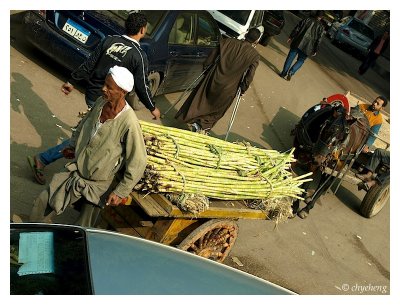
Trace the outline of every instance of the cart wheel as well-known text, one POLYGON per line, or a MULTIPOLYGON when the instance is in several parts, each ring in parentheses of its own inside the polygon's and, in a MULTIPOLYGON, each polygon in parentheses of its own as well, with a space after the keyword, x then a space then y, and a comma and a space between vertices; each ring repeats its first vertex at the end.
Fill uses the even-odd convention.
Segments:
POLYGON ((201 225, 187 236, 178 246, 178 248, 203 257, 216 261, 221 262, 225 259, 233 246, 236 240, 238 232, 238 227, 235 221, 229 220, 221 220, 213 219, 201 225))
POLYGON ((383 208, 390 197, 390 179, 381 185, 377 184, 368 191, 365 196, 362 202, 360 207, 360 211, 361 215, 367 218, 370 218, 374 216, 379 213, 382 208, 383 208))

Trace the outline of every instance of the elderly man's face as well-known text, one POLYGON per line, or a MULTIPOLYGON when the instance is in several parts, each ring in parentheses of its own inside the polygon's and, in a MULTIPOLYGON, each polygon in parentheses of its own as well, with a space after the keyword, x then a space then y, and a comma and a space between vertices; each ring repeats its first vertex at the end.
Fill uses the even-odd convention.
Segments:
POLYGON ((123 99, 125 95, 125 91, 120 88, 115 82, 110 74, 108 74, 105 80, 105 82, 102 89, 103 95, 103 96, 107 101, 112 102, 117 102, 121 99, 123 99))

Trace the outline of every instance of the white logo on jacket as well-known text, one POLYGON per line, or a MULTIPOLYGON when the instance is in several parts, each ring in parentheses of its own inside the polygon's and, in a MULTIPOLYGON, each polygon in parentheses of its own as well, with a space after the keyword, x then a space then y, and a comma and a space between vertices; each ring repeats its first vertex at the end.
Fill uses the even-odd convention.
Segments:
POLYGON ((114 43, 107 49, 106 54, 107 55, 112 55, 112 53, 121 53, 123 58, 131 48, 132 49, 133 48, 122 43, 114 43))

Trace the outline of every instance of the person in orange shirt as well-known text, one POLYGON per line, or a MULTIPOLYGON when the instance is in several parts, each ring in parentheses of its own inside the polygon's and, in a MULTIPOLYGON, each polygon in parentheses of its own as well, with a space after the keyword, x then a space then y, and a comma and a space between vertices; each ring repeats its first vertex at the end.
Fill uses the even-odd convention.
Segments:
POLYGON ((387 99, 383 96, 378 96, 371 105, 369 104, 360 104, 355 107, 359 109, 367 118, 369 122, 369 125, 373 134, 371 134, 367 140, 366 145, 364 148, 363 152, 367 153, 374 142, 377 135, 381 127, 383 122, 383 118, 380 112, 388 103, 387 99))

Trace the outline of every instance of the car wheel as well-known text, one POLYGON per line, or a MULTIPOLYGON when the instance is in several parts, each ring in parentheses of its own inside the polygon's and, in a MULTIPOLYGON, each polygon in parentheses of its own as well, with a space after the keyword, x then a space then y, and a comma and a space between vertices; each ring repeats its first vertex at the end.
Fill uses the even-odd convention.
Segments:
MULTIPOLYGON (((144 104, 141 102, 134 91, 131 92, 126 95, 126 99, 129 105, 135 110, 139 110, 145 108, 144 104)), ((150 87, 150 91, 153 98, 160 84, 160 74, 157 72, 151 72, 148 76, 149 83, 150 87)))

